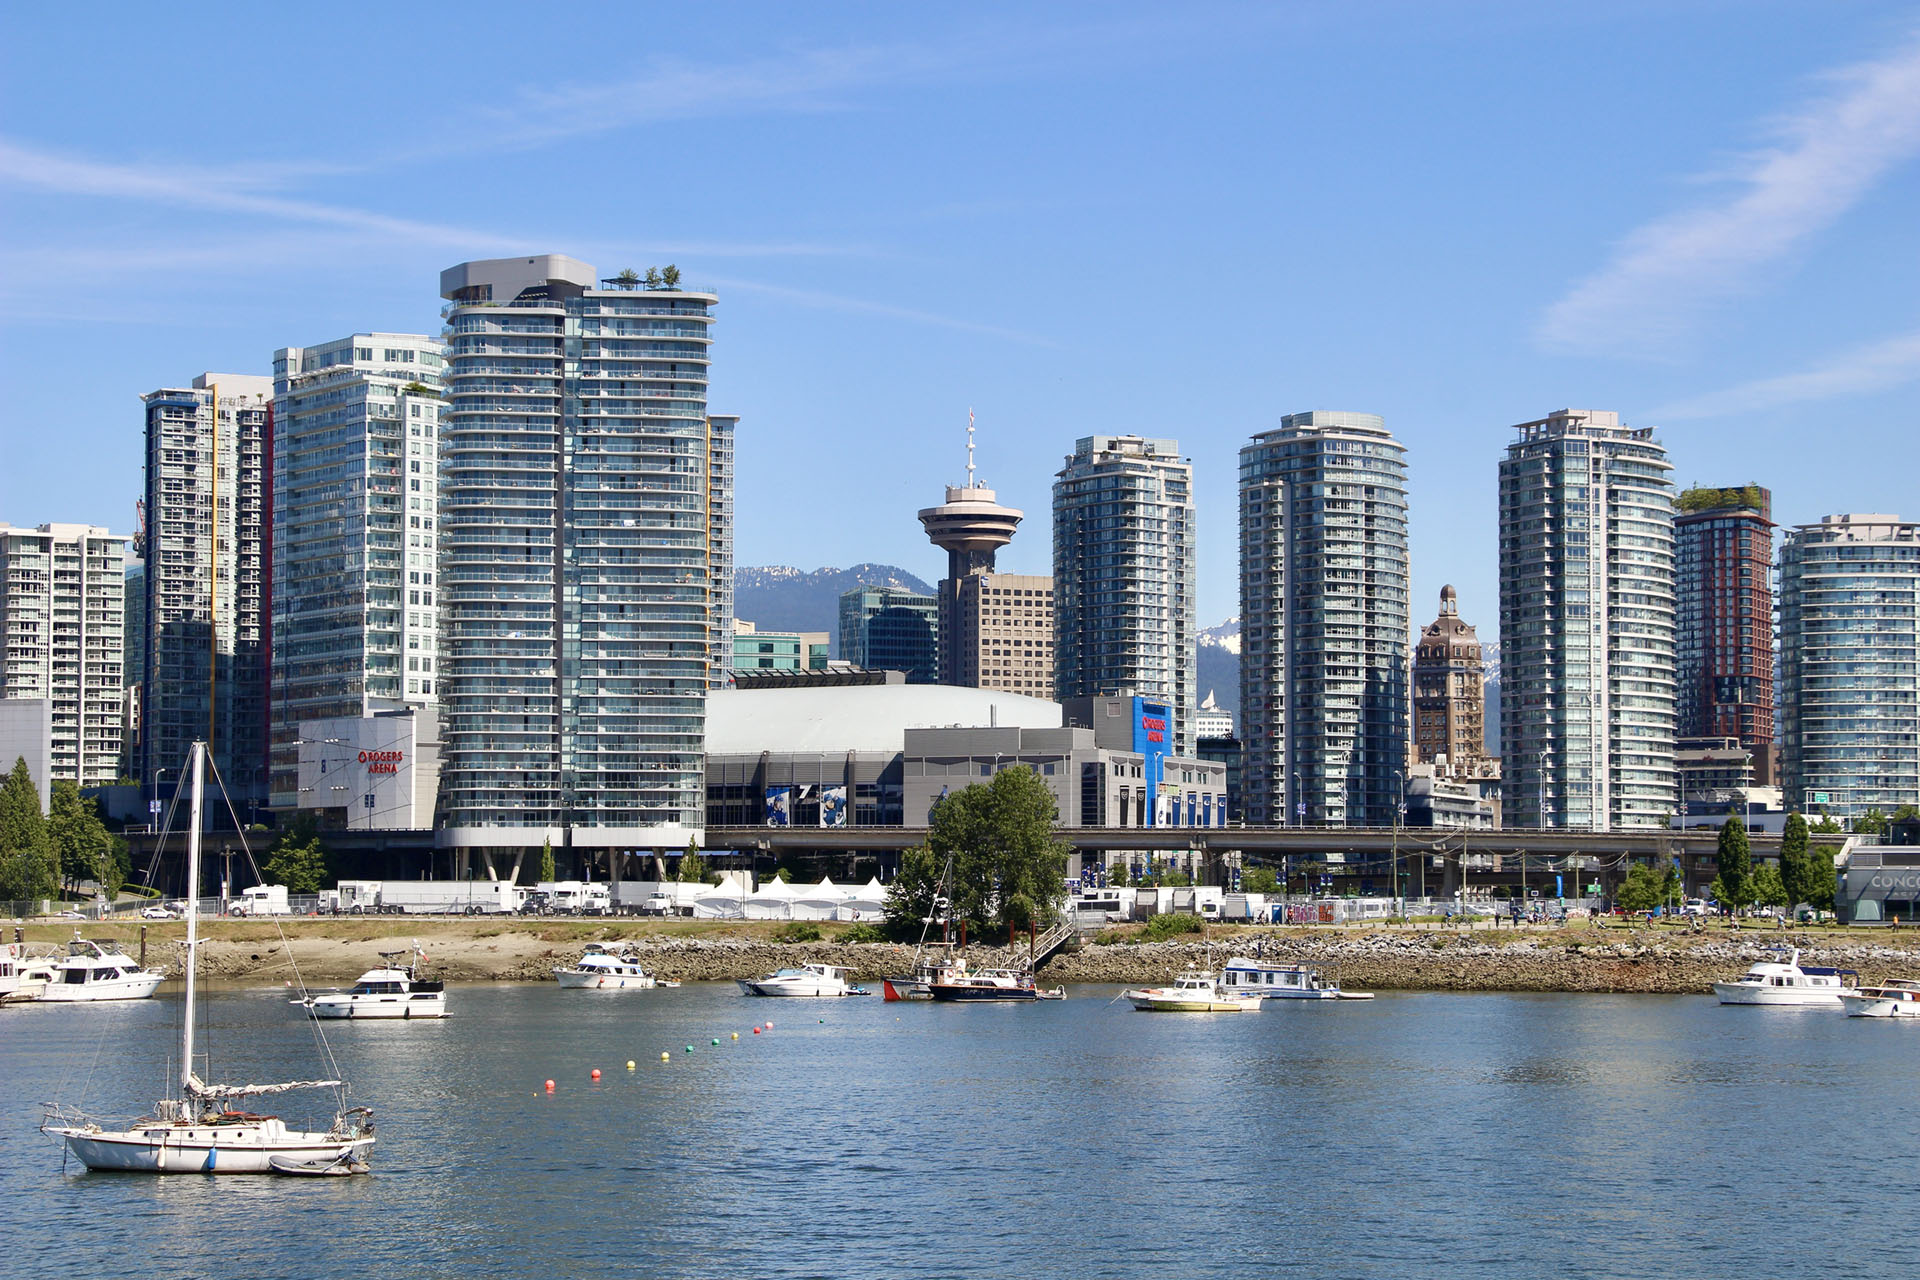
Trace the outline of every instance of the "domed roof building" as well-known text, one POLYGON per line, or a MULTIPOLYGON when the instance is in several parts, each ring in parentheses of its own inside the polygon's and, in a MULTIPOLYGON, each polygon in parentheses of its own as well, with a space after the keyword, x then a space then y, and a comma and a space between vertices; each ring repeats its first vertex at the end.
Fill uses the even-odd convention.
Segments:
POLYGON ((1465 775, 1473 773, 1477 764, 1486 757, 1484 715, 1483 652, 1475 629, 1459 617, 1455 587, 1448 585, 1442 588, 1439 617, 1423 630, 1415 647, 1412 673, 1415 759, 1422 764, 1439 764, 1444 759, 1446 773, 1465 775))

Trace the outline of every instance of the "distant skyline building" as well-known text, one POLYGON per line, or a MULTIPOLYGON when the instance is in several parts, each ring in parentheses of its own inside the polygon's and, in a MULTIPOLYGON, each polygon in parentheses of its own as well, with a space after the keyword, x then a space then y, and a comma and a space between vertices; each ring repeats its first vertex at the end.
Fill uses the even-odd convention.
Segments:
POLYGON ((1788 809, 1852 820, 1876 809, 1889 816, 1903 806, 1920 804, 1920 677, 1916 677, 1916 658, 1920 653, 1920 525, 1891 514, 1837 514, 1787 530, 1781 547, 1779 599, 1781 684, 1779 689, 1783 798, 1788 809))
POLYGON ((113 784, 122 769, 124 616, 126 536, 84 524, 50 523, 27 529, 0 521, 0 641, 4 642, 6 665, 0 680, 0 698, 49 702, 48 778, 89 786, 113 784))
POLYGON ((911 684, 932 684, 938 682, 938 597, 889 586, 858 586, 839 596, 839 650, 841 659, 863 669, 903 671, 911 684))
POLYGON ((268 594, 267 544, 271 497, 268 470, 272 380, 265 376, 207 373, 194 378, 190 387, 161 389, 145 395, 146 636, 140 719, 139 780, 143 786, 165 794, 178 787, 180 769, 194 740, 203 740, 243 822, 267 800, 268 594))
POLYGON ((469 850, 496 847, 681 848, 703 832, 704 792, 701 757, 706 692, 722 675, 734 637, 723 626, 731 591, 732 418, 709 418, 706 403, 714 294, 678 288, 642 286, 636 275, 601 281, 589 264, 560 254, 465 262, 441 273, 448 341, 441 448, 439 606, 440 616, 441 811, 448 844, 469 850))
POLYGON ((438 637, 436 594, 441 348, 438 339, 416 334, 358 333, 319 346, 281 348, 274 355, 270 804, 287 811, 298 805, 300 725, 309 721, 363 716, 436 704, 438 637))
POLYGON ((1134 695, 1169 705, 1173 722, 1170 751, 1183 757, 1193 753, 1197 676, 1196 526, 1191 463, 1179 456, 1178 441, 1127 435, 1095 435, 1078 439, 1053 485, 1054 601, 1054 686, 1058 699, 1134 695))
POLYGON ((1277 429, 1257 434, 1240 452, 1242 810, 1254 825, 1392 826, 1407 776, 1409 565, 1405 450, 1375 414, 1332 411, 1286 414, 1277 429))
POLYGON ((1775 782, 1771 770, 1774 741, 1774 595, 1772 583, 1773 537, 1770 490, 1754 485, 1723 488, 1692 487, 1679 495, 1675 520, 1676 560, 1676 612, 1677 738, 1735 738, 1750 752, 1755 772, 1762 784, 1775 782))
POLYGON ((827 632, 802 632, 763 630, 750 621, 736 619, 729 663, 730 669, 745 672, 826 670, 830 660, 830 638, 827 632))
POLYGON ((1439 615, 1416 639, 1412 666, 1414 763, 1437 765, 1444 757, 1447 774, 1471 774, 1486 760, 1484 658, 1476 630, 1459 616, 1456 590, 1449 584, 1442 588, 1439 615))
POLYGON ((1564 409, 1514 428, 1520 433, 1499 464, 1499 534, 1503 809, 1507 826, 1596 831, 1667 826, 1679 803, 1675 761, 1675 610, 1673 496, 1667 455, 1650 428, 1625 428, 1613 412, 1564 409))

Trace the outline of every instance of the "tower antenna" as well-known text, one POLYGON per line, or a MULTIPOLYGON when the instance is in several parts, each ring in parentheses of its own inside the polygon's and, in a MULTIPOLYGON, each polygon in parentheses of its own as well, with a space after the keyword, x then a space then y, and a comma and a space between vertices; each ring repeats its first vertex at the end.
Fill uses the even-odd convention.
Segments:
POLYGON ((973 410, 970 406, 967 433, 967 489, 975 489, 975 465, 974 461, 975 439, 975 416, 973 410))

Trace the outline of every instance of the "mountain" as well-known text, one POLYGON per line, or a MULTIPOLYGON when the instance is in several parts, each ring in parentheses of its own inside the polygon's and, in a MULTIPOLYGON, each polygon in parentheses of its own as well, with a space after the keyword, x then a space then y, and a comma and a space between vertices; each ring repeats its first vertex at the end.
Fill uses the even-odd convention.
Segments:
POLYGON ((1202 703, 1211 692, 1218 709, 1231 712, 1238 718, 1241 638, 1240 620, 1234 616, 1218 625, 1201 629, 1197 634, 1197 696, 1202 703))
POLYGON ((824 631, 833 637, 837 652, 838 599, 844 592, 858 586, 890 586, 927 595, 933 594, 933 588, 905 570, 886 564, 863 563, 844 569, 827 567, 807 572, 790 566, 737 567, 734 576, 735 616, 768 631, 824 631))

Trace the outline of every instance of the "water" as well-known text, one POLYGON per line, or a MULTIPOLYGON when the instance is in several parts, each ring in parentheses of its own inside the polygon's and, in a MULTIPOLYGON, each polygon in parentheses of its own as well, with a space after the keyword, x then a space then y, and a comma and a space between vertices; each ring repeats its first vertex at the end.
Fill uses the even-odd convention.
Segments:
MULTIPOLYGON (((1068 1001, 1019 1008, 747 999, 725 985, 611 996, 524 985, 456 988, 444 1023, 332 1025, 328 1038, 380 1126, 373 1177, 317 1180, 84 1174, 35 1128, 43 1099, 82 1097, 95 1113, 129 1119, 159 1092, 176 1035, 177 997, 119 1005, 0 1010, 0 1268, 16 1276, 297 1277, 869 1277, 1654 1276, 1908 1277, 1920 1273, 1912 1087, 1920 1024, 1843 1018, 1837 1012, 1722 1008, 1706 997, 1404 994, 1360 1004, 1273 1004, 1252 1015, 1143 1015, 1107 1002, 1118 988, 1074 988, 1068 1001)), ((314 1075, 313 1036, 279 991, 226 990, 209 997, 210 1038, 228 1079, 275 1080, 314 1075)))

